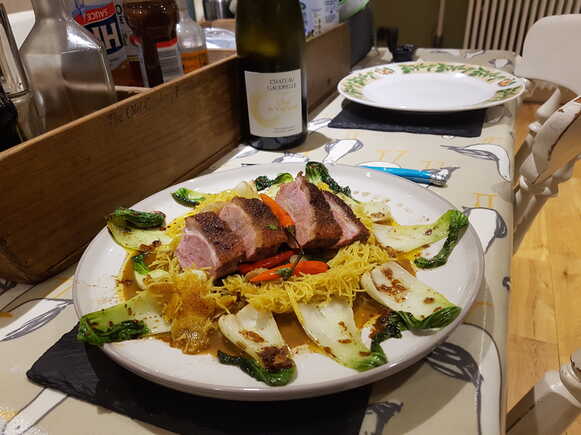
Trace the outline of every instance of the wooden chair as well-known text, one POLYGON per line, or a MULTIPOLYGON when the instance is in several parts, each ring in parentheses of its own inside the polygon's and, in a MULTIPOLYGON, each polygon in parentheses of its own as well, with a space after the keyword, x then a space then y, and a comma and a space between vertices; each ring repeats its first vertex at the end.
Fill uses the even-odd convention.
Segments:
POLYGON ((581 36, 581 14, 545 17, 532 26, 525 39, 522 58, 516 64, 516 74, 522 77, 546 81, 569 89, 579 96, 560 108, 561 91, 558 87, 553 94, 536 112, 536 121, 529 125, 529 133, 515 160, 515 170, 518 175, 518 183, 515 188, 514 251, 516 252, 534 219, 548 199, 558 194, 558 185, 571 177, 574 165, 581 154, 581 59, 578 53, 581 36))
MULTIPOLYGON (((529 133, 515 160, 515 169, 518 176, 518 183, 515 187, 514 252, 518 248, 534 219, 549 198, 557 195, 559 184, 571 178, 575 162, 581 158, 581 89, 581 57, 577 51, 581 38, 581 14, 546 17, 540 20, 531 27, 525 39, 522 58, 517 61, 515 73, 523 78, 547 81, 573 91, 578 97, 561 106, 561 91, 559 87, 536 112, 536 121, 529 125, 529 133)), ((556 435, 562 433, 575 419, 581 411, 581 349, 572 355, 571 364, 564 364, 560 371, 550 371, 512 408, 507 417, 507 434, 512 435, 556 435)))

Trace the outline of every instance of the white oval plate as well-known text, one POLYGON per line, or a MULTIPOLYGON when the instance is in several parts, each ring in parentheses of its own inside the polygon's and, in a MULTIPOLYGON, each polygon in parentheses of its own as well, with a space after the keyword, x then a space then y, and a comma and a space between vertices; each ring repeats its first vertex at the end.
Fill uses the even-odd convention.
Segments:
POLYGON ((337 90, 346 98, 361 104, 387 109, 420 112, 441 112, 474 110, 502 104, 518 97, 525 89, 523 80, 503 71, 478 65, 446 62, 407 62, 389 64, 358 70, 341 80, 337 90))
MULTIPOLYGON (((452 324, 437 333, 417 335, 405 331, 403 339, 391 339, 382 344, 389 361, 386 365, 361 373, 340 365, 331 359, 320 354, 306 353, 297 355, 295 359, 298 370, 297 378, 289 385, 282 387, 270 387, 251 378, 236 367, 221 365, 214 356, 206 355, 185 355, 160 340, 146 339, 109 344, 103 347, 104 352, 122 366, 147 379, 174 389, 199 395, 232 400, 284 400, 317 396, 354 388, 391 375, 412 364, 427 354, 450 334, 467 313, 479 290, 484 268, 483 251, 475 231, 469 227, 445 266, 429 271, 418 271, 418 277, 461 307, 463 311, 452 324)), ((401 178, 368 169, 337 165, 329 167, 331 175, 342 185, 350 185, 356 197, 363 200, 385 198, 389 200, 395 219, 404 224, 420 223, 433 220, 454 206, 431 191, 401 178)), ((120 302, 115 291, 115 281, 126 255, 124 249, 114 243, 105 227, 92 241, 81 258, 74 277, 73 290, 75 308, 79 316, 113 305, 120 302)), ((141 210, 159 210, 166 213, 168 222, 189 210, 174 202, 170 194, 179 186, 213 193, 234 187, 239 181, 251 180, 261 175, 274 176, 282 172, 297 173, 305 169, 303 164, 269 164, 219 172, 197 178, 159 192, 136 204, 134 208, 141 210)), ((363 330, 363 338, 369 344, 368 331, 363 330)))

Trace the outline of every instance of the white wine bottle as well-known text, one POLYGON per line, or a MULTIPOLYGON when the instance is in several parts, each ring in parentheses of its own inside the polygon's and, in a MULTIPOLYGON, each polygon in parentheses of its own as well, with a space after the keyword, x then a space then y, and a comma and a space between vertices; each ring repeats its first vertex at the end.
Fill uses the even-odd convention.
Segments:
POLYGON ((237 49, 241 60, 242 78, 245 88, 247 115, 252 147, 265 150, 281 150, 291 148, 301 144, 307 137, 307 110, 306 77, 304 66, 305 39, 302 15, 299 0, 238 0, 236 32, 237 49))

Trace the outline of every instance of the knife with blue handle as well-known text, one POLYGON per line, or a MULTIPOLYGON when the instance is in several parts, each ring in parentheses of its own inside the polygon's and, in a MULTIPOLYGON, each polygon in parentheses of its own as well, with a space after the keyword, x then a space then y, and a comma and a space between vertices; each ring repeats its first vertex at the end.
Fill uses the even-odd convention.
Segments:
POLYGON ((442 169, 433 171, 398 168, 371 166, 362 165, 362 167, 387 173, 399 176, 418 183, 427 184, 432 184, 438 186, 445 186, 450 174, 447 169, 442 169))

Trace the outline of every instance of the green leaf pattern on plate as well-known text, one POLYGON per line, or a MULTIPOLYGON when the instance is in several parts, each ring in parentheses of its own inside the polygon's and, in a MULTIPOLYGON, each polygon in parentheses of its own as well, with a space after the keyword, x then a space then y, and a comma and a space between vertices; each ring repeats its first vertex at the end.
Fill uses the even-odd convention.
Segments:
MULTIPOLYGON (((456 72, 485 81, 488 83, 494 83, 501 87, 506 87, 516 84, 515 80, 499 71, 493 71, 481 66, 475 66, 463 64, 456 64, 437 62, 417 62, 419 63, 394 65, 390 68, 386 67, 382 67, 369 70, 356 74, 344 81, 341 87, 343 92, 353 97, 363 100, 370 100, 361 92, 366 85, 387 75, 394 73, 394 68, 399 68, 403 74, 424 73, 443 73, 456 72)), ((501 101, 514 95, 519 92, 522 86, 515 87, 498 90, 493 97, 487 100, 487 102, 501 101)))
POLYGON ((385 67, 376 68, 376 69, 360 73, 348 79, 343 83, 342 88, 343 92, 360 99, 366 99, 366 98, 361 91, 365 85, 382 77, 383 76, 388 75, 394 73, 393 69, 385 67))
POLYGON ((501 101, 514 95, 519 92, 522 87, 523 86, 518 86, 516 87, 498 90, 493 97, 487 100, 488 102, 501 101))
POLYGON ((405 64, 399 65, 400 70, 405 74, 426 72, 433 73, 458 72, 473 77, 481 79, 489 83, 494 82, 498 80, 502 81, 507 79, 508 77, 501 72, 493 71, 481 66, 474 66, 462 64, 434 63, 424 62, 426 63, 405 64))

